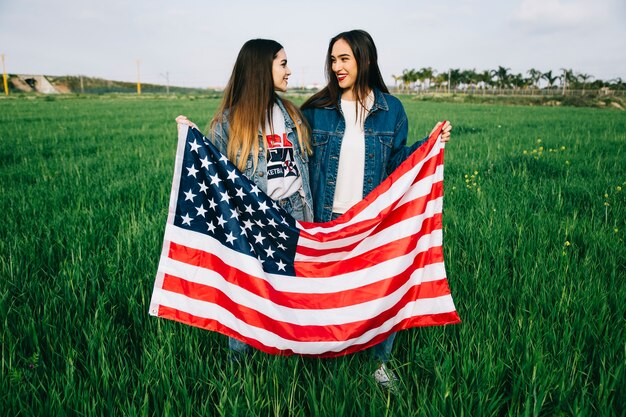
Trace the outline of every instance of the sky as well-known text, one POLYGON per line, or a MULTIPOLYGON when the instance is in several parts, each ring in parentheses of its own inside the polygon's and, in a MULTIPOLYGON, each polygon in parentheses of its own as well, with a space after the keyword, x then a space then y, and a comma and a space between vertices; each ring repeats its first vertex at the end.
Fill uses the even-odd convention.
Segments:
POLYGON ((260 0, 184 0, 180 1, 148 0, 0 0, 0 53, 5 54, 5 68, 9 74, 82 75, 122 81, 137 81, 138 72, 142 82, 190 87, 223 87, 228 80, 238 52, 245 41, 254 38, 275 39, 284 46, 291 71, 290 86, 325 84, 324 63, 329 40, 341 31, 363 29, 371 34, 377 46, 381 71, 388 85, 405 69, 431 67, 441 73, 451 68, 486 70, 503 66, 523 75, 530 69, 558 72, 566 68, 604 80, 626 77, 626 0, 322 0, 304 1, 260 0))

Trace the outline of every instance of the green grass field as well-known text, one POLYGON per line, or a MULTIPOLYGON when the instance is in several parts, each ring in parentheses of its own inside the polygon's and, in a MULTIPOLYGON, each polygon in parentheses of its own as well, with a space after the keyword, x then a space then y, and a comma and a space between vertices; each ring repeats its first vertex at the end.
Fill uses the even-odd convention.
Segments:
POLYGON ((0 99, 0 411, 5 416, 97 416, 106 415, 213 416, 626 416, 626 111, 603 109, 501 106, 405 101, 413 138, 425 136, 438 119, 451 119, 455 130, 446 151, 444 242, 449 282, 462 324, 402 331, 396 340, 392 365, 403 381, 397 397, 381 391, 369 377, 375 367, 366 353, 333 359, 270 356, 257 352, 242 368, 228 362, 226 337, 147 315, 166 220, 176 141, 175 115, 185 114, 204 128, 218 100, 195 97, 153 98, 107 97, 103 98, 0 99))

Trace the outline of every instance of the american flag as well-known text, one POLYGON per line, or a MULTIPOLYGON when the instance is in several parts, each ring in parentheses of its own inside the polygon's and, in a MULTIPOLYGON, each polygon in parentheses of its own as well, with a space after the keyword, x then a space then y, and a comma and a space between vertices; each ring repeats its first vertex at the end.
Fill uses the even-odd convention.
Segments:
POLYGON ((150 314, 229 335, 267 353, 289 355, 340 356, 370 347, 382 341, 392 332, 413 327, 459 323, 446 278, 442 244, 443 164, 444 146, 437 131, 368 196, 336 220, 325 223, 311 223, 296 221, 248 179, 196 129, 180 125, 173 183, 162 251, 149 310, 150 314))

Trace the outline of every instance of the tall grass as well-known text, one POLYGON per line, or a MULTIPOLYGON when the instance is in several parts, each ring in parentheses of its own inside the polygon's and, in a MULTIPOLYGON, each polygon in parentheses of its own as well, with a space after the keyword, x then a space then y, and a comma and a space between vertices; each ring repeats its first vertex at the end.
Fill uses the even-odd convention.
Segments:
POLYGON ((626 113, 612 110, 475 105, 405 101, 412 140, 426 135, 437 120, 447 118, 454 124, 453 138, 446 148, 445 253, 450 286, 463 323, 455 326, 414 329, 398 333, 392 365, 401 378, 400 395, 392 396, 377 387, 370 376, 375 367, 366 352, 332 360, 295 357, 273 357, 258 352, 242 365, 229 360, 224 336, 148 316, 147 311, 162 242, 176 143, 175 115, 185 114, 204 128, 218 103, 214 98, 135 99, 110 97, 102 99, 34 99, 0 100, 0 360, 0 409, 3 415, 208 415, 309 416, 313 415, 524 416, 563 415, 626 416, 626 246, 626 113))

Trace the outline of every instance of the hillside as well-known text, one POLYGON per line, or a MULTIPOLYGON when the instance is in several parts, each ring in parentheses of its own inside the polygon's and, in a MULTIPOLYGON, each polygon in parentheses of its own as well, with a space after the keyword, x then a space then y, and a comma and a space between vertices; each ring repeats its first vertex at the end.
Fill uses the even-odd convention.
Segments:
MULTIPOLYGON (((74 94, 78 93, 93 94, 118 93, 136 93, 138 84, 131 82, 117 81, 85 76, 61 76, 18 74, 8 74, 8 86, 11 93, 74 94)), ((141 93, 166 93, 168 88, 164 85, 141 83, 141 93)), ((169 93, 205 93, 210 91, 207 89, 170 86, 169 93)))

